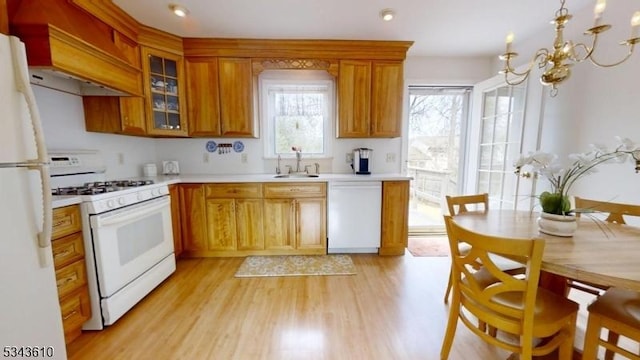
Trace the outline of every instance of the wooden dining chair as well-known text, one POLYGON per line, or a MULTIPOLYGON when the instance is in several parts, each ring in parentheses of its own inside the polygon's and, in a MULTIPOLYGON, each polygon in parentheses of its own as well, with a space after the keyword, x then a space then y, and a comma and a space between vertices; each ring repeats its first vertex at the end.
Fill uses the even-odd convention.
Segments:
MULTIPOLYGON (((640 206, 628 204, 608 202, 582 198, 578 197, 574 197, 575 208, 577 216, 579 216, 584 213, 593 213, 606 215, 605 222, 622 224, 626 224, 624 216, 635 216, 640 217, 640 206)), ((568 287, 595 295, 599 296, 608 288, 593 284, 567 279, 567 283, 568 287)))
POLYGON ((460 227, 453 221, 451 216, 445 216, 445 222, 449 236, 453 267, 453 291, 447 327, 443 341, 440 359, 448 359, 459 320, 484 341, 520 355, 520 360, 530 360, 534 356, 542 356, 550 353, 557 349, 560 360, 572 359, 578 304, 538 286, 540 275, 544 243, 543 239, 517 239, 496 237, 479 234, 460 227), (514 258, 526 263, 526 275, 516 277, 501 270, 493 261, 491 255, 514 258), (501 336, 495 336, 483 330, 482 323, 499 331, 501 336), (465 256, 458 251, 461 242, 469 244, 470 250, 465 256), (478 260, 483 264, 482 269, 476 272, 473 267, 478 260), (540 343, 536 340, 545 338, 540 343))
MULTIPOLYGON (((483 193, 479 194, 454 196, 445 196, 448 208, 449 215, 453 216, 474 211, 484 213, 489 210, 489 198, 488 193, 483 193)), ((508 259, 500 258, 494 260, 502 270, 506 270, 514 274, 523 272, 524 268, 521 264, 508 259)), ((448 301, 452 286, 452 276, 450 271, 449 278, 444 298, 444 302, 447 303, 448 301)), ((469 247, 468 245, 464 243, 460 245, 459 251, 464 254, 468 251, 469 247)), ((477 270, 482 266, 479 262, 476 266, 477 270)))
POLYGON ((635 205, 620 203, 608 202, 574 197, 576 213, 579 217, 583 213, 603 213, 608 214, 605 220, 607 222, 613 223, 626 224, 624 216, 633 216, 640 217, 640 205, 635 205))
POLYGON ((462 213, 469 212, 472 204, 475 206, 472 211, 481 211, 486 212, 489 208, 489 200, 488 193, 483 193, 479 194, 467 195, 455 196, 451 196, 447 195, 446 198, 449 214, 453 216, 462 213), (482 210, 478 210, 478 206, 482 208, 482 210))
POLYGON ((639 352, 633 353, 617 344, 620 335, 640 343, 640 294, 634 291, 617 288, 611 288, 588 306, 588 319, 584 342, 583 360, 592 360, 596 359, 599 346, 605 347, 605 360, 612 360, 616 353, 630 359, 640 360, 639 352), (608 332, 606 340, 601 338, 601 331, 606 328, 608 332))

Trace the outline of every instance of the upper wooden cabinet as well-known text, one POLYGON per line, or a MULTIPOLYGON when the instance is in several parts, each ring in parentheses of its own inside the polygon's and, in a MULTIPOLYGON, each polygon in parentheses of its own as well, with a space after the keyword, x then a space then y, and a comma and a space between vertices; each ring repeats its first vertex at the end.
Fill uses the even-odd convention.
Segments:
POLYGON ((220 105, 218 85, 218 62, 216 58, 198 58, 194 59, 186 58, 185 63, 187 86, 188 119, 189 123, 189 135, 197 137, 217 136, 221 136, 220 115, 220 105))
POLYGON ((85 131, 122 134, 127 135, 137 135, 141 136, 146 134, 146 130, 144 106, 144 99, 141 97, 116 97, 94 96, 83 96, 83 105, 85 117, 85 131))
POLYGON ((250 59, 233 58, 197 57, 186 59, 187 95, 189 110, 189 135, 195 137, 229 136, 234 137, 255 137, 255 130, 253 108, 253 83, 250 59))
POLYGON ((143 66, 146 122, 147 134, 159 136, 187 136, 187 119, 183 56, 162 50, 142 46, 141 50, 143 66))
POLYGON ((338 117, 339 129, 338 133, 339 137, 368 137, 370 133, 370 113, 371 91, 371 62, 359 60, 344 60, 340 62, 337 93, 338 99, 338 117))
POLYGON ((372 137, 389 138, 401 136, 403 85, 403 63, 398 61, 341 60, 340 65, 340 71, 338 79, 338 137, 349 138, 357 138, 372 137))
POLYGON ((219 80, 221 124, 222 135, 239 136, 254 136, 253 115, 253 84, 251 59, 245 58, 218 58, 219 74, 219 80))

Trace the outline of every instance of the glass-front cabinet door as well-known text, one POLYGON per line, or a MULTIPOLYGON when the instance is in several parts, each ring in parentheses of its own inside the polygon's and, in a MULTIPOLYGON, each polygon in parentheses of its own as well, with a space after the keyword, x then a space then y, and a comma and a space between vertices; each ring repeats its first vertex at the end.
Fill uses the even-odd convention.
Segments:
POLYGON ((147 132, 152 135, 179 136, 187 136, 187 128, 185 92, 183 69, 183 58, 179 55, 155 49, 143 47, 142 52, 144 62, 145 89, 146 103, 147 132))

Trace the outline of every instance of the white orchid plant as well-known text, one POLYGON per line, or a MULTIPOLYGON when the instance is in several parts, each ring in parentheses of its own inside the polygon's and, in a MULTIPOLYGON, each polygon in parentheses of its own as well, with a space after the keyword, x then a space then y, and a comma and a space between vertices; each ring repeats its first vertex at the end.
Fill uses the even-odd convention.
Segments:
POLYGON ((565 167, 558 161, 558 157, 554 154, 542 152, 530 153, 526 156, 521 155, 519 159, 514 163, 516 175, 529 166, 534 173, 545 177, 550 183, 552 190, 542 192, 539 197, 541 207, 543 212, 560 215, 567 215, 573 212, 568 194, 571 188, 577 180, 586 175, 597 172, 596 166, 605 163, 621 163, 631 160, 635 165, 636 174, 640 171, 640 144, 637 144, 626 138, 616 137, 618 144, 613 150, 601 145, 592 144, 589 152, 569 155, 570 165, 565 167))

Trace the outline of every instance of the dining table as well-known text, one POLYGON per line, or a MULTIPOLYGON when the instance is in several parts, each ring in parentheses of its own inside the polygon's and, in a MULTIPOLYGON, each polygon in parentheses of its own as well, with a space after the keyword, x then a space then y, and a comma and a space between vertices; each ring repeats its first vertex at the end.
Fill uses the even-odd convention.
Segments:
POLYGON ((590 216, 581 215, 577 220, 578 225, 573 237, 564 237, 540 233, 537 222, 540 213, 529 211, 489 209, 484 212, 470 212, 458 214, 452 220, 461 227, 480 234, 510 238, 539 238, 545 240, 545 244, 542 262, 542 271, 551 275, 547 280, 549 287, 557 291, 566 291, 565 285, 567 279, 609 287, 617 287, 640 291, 640 227, 614 223, 608 223, 590 216))

